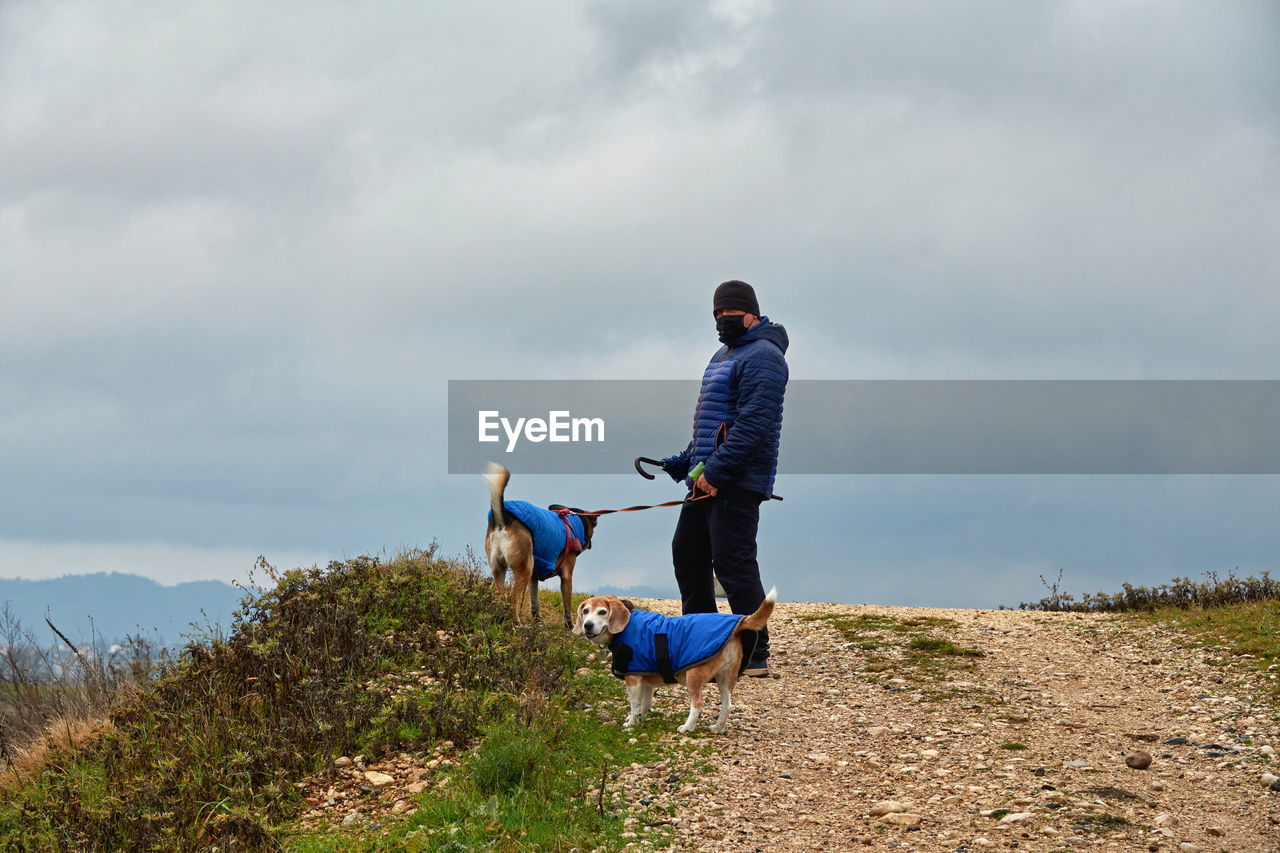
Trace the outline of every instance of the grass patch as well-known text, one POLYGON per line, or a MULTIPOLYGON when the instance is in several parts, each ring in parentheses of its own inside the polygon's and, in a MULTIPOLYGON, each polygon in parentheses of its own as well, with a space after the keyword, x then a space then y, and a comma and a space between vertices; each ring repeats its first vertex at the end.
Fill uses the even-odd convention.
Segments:
POLYGON ((1150 805, 1151 801, 1142 796, 1114 786, 1093 786, 1083 789, 1082 793, 1106 799, 1121 801, 1134 801, 1146 803, 1150 805))
POLYGON ((1280 670, 1268 671, 1271 666, 1280 664, 1280 600, 1182 609, 1168 606, 1133 616, 1145 624, 1169 624, 1190 635, 1203 646, 1224 646, 1230 655, 1257 670, 1274 697, 1280 697, 1280 670))
POLYGON ((1202 583, 1175 577, 1171 583, 1149 588, 1122 584, 1122 593, 1085 595, 1077 602, 1073 596, 1060 591, 1061 574, 1051 583, 1041 576, 1049 595, 1037 602, 1019 604, 1025 610, 1088 612, 1124 612, 1146 624, 1166 624, 1177 628, 1205 646, 1222 646, 1233 656, 1248 661, 1262 673, 1264 683, 1274 697, 1280 697, 1280 669, 1268 670, 1280 663, 1280 583, 1264 570, 1259 577, 1237 578, 1233 570, 1224 578, 1210 570, 1202 583))
POLYGON ((360 835, 341 829, 292 834, 283 841, 283 849, 295 853, 461 850, 517 851, 587 849, 620 849, 628 843, 621 834, 640 831, 659 847, 669 843, 669 831, 645 811, 631 812, 616 772, 634 762, 651 763, 670 754, 643 738, 635 745, 627 743, 633 733, 614 726, 601 726, 587 715, 547 716, 544 708, 531 717, 509 720, 495 725, 450 775, 450 783, 439 793, 424 793, 414 815, 378 833, 360 835), (625 823, 628 814, 636 818, 633 824, 625 823))
POLYGON ((1007 741, 999 745, 1000 750, 1024 750, 1028 749, 1028 745, 1015 741, 1007 741))
POLYGON ((907 647, 910 651, 928 655, 935 655, 965 657, 980 657, 986 654, 982 650, 958 647, 948 640, 931 636, 919 636, 912 638, 907 647))
POLYGON ((878 673, 893 673, 917 682, 916 688, 923 690, 925 701, 950 701, 960 698, 976 698, 987 704, 990 697, 982 696, 974 697, 971 689, 965 690, 947 685, 946 680, 950 671, 974 669, 973 660, 984 655, 982 650, 959 647, 945 636, 945 630, 959 627, 955 620, 939 617, 912 617, 899 619, 885 614, 869 613, 849 616, 830 614, 809 615, 802 617, 805 621, 824 621, 838 631, 845 642, 853 644, 866 654, 862 670, 868 681, 874 682, 878 673))
POLYGON ((1101 815, 1089 815, 1076 819, 1071 828, 1078 832, 1096 834, 1108 834, 1131 827, 1132 823, 1122 816, 1105 814, 1101 815))

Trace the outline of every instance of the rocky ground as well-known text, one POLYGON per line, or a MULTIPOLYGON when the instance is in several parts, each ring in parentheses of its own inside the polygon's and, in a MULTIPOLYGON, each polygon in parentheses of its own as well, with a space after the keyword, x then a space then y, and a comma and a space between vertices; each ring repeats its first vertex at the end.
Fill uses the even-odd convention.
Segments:
MULTIPOLYGON (((973 851, 991 848, 1037 850, 1280 851, 1280 790, 1271 790, 1269 773, 1279 774, 1280 713, 1252 666, 1217 649, 1197 650, 1170 630, 1109 616, 782 603, 772 619, 774 678, 743 680, 725 736, 698 729, 693 754, 678 747, 691 739, 674 733, 688 710, 679 688, 664 688, 638 735, 672 742, 672 759, 653 767, 632 767, 618 780, 617 802, 634 810, 635 847, 651 847, 644 821, 674 825, 678 847, 702 850, 844 850, 973 851), (654 819, 654 810, 675 810, 672 817, 654 819)), ((674 614, 675 602, 646 600, 639 606, 674 614)))
MULTIPOLYGON (((1115 616, 780 603, 771 622, 773 677, 741 681, 726 735, 710 734, 719 698, 712 685, 700 729, 692 737, 674 732, 688 712, 682 688, 664 687, 635 736, 670 744, 669 758, 653 765, 623 768, 606 789, 615 809, 624 811, 635 849, 666 847, 652 829, 673 832, 678 849, 742 851, 867 849, 965 853, 991 848, 1033 850, 1280 851, 1280 781, 1272 790, 1270 773, 1280 776, 1280 710, 1253 666, 1218 649, 1199 649, 1165 625, 1152 627, 1115 616)), ((308 808, 303 826, 346 824, 370 831, 415 808, 418 793, 448 780, 439 773, 459 757, 448 742, 429 756, 402 755, 375 765, 358 756, 340 758, 336 771, 300 784, 308 808)), ((594 710, 619 725, 627 709, 620 682, 616 701, 594 710)), ((637 600, 645 608, 675 614, 676 601, 637 600)))

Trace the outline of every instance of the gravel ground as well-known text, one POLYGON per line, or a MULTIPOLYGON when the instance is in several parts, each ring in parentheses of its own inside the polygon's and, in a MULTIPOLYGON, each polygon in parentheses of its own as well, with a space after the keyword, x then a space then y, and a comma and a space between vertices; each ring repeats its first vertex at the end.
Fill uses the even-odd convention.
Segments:
MULTIPOLYGON (((742 680, 726 735, 710 734, 706 715, 688 754, 689 736, 674 734, 687 711, 682 688, 663 688, 640 733, 673 743, 671 760, 656 767, 631 767, 617 785, 637 811, 635 848, 653 847, 639 818, 640 800, 675 809, 676 848, 704 850, 847 850, 975 851, 990 848, 1052 850, 1280 851, 1280 793, 1269 789, 1264 773, 1279 774, 1280 714, 1248 662, 1225 658, 1224 650, 1194 649, 1168 627, 1145 627, 1113 616, 781 603, 771 622, 774 678, 742 680), (906 642, 922 633, 983 655, 910 657, 906 642), (828 617, 839 616, 858 626, 858 637, 842 634, 828 617), (1140 751, 1152 756, 1149 769, 1132 769, 1125 760, 1141 763, 1140 751), (919 623, 904 634, 891 628, 911 620, 919 623)), ((638 600, 638 606, 668 613, 679 612, 673 601, 638 600)))

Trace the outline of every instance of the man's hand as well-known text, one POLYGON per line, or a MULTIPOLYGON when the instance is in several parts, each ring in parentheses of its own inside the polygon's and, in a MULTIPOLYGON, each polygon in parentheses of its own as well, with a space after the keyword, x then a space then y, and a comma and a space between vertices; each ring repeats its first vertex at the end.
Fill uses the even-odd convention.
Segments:
POLYGON ((706 479, 704 474, 700 474, 694 484, 693 489, 695 495, 700 491, 706 492, 709 495, 714 497, 718 493, 718 488, 709 483, 706 479))

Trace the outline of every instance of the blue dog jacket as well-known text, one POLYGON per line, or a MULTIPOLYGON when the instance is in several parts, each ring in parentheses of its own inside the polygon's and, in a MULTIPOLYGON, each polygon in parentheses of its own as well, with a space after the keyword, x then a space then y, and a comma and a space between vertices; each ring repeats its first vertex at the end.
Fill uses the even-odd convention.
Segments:
MULTIPOLYGON (((660 675, 668 684, 677 681, 674 675, 711 659, 726 645, 738 623, 745 617, 733 614, 707 613, 670 617, 646 610, 633 610, 625 630, 614 636, 609 646, 613 654, 612 673, 620 678, 630 675, 660 675)), ((744 664, 750 652, 744 640, 744 664)))
MULTIPOLYGON (((530 530, 534 547, 534 560, 533 579, 539 581, 545 580, 557 574, 557 563, 567 547, 574 553, 581 553, 585 539, 585 532, 582 520, 579 516, 568 514, 563 516, 552 510, 542 508, 525 501, 503 501, 504 510, 512 515, 530 530), (568 539, 571 530, 573 539, 568 539)), ((492 524, 492 509, 488 518, 492 524)))

